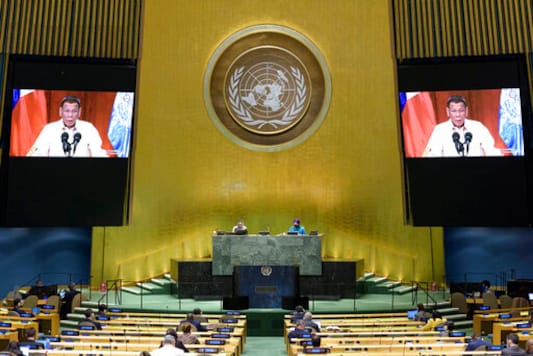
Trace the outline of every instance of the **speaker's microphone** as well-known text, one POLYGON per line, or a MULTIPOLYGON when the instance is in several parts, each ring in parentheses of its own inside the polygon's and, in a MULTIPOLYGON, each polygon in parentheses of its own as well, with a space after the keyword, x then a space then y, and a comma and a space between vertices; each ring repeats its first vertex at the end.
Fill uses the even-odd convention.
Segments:
POLYGON ((80 141, 82 136, 81 133, 78 132, 74 134, 73 142, 72 147, 73 145, 73 154, 75 153, 77 145, 80 141))
POLYGON ((471 132, 466 132, 464 136, 465 140, 466 149, 466 153, 468 156, 469 148, 469 144, 471 143, 473 135, 471 132))
POLYGON ((455 145, 455 147, 459 155, 463 156, 464 154, 464 147, 462 143, 460 141, 460 137, 459 133, 455 132, 452 135, 452 139, 455 145))
POLYGON ((63 132, 61 135, 61 140, 63 148, 65 155, 70 156, 71 147, 69 143, 68 142, 69 135, 67 132, 63 132))

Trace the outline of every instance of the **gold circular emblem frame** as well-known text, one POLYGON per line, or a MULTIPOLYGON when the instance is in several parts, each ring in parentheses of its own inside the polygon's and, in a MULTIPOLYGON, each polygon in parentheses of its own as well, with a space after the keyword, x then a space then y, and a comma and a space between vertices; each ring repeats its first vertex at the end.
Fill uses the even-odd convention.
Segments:
POLYGON ((284 26, 272 25, 256 25, 239 31, 225 39, 212 55, 208 63, 204 79, 204 99, 209 116, 218 129, 233 142, 251 150, 273 152, 293 147, 304 141, 319 128, 327 113, 331 97, 331 81, 329 71, 325 60, 316 46, 302 34, 284 26))

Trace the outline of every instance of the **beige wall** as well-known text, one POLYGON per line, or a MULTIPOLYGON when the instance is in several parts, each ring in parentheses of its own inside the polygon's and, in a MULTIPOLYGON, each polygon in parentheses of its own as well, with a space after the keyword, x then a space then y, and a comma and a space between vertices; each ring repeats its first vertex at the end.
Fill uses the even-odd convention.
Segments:
POLYGON ((128 227, 94 228, 92 270, 95 281, 118 278, 137 280, 170 271, 170 258, 187 259, 211 258, 210 233, 215 228, 230 229, 236 219, 243 218, 251 232, 263 230, 268 226, 273 233, 285 231, 295 216, 300 217, 307 230, 316 229, 324 233, 323 257, 330 259, 365 259, 365 270, 407 281, 442 279, 444 267, 441 229, 415 228, 405 225, 403 219, 403 195, 390 9, 388 0, 293 0, 289 1, 229 0, 145 0, 135 134, 136 138, 132 179, 131 221, 128 227), (302 144, 284 151, 268 153, 251 151, 235 144, 220 133, 208 116, 202 96, 203 78, 207 63, 215 48, 229 35, 245 27, 257 24, 284 25, 302 33, 315 43, 328 63, 332 81, 332 96, 329 111, 320 128, 302 144))

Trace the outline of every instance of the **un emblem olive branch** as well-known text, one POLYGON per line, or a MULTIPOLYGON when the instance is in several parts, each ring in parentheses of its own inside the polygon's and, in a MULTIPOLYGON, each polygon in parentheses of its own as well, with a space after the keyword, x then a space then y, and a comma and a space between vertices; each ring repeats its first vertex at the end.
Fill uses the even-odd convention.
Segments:
POLYGON ((244 66, 235 69, 231 77, 228 89, 229 97, 229 103, 235 114, 238 118, 250 126, 258 126, 259 129, 266 125, 270 125, 277 130, 278 126, 285 126, 291 124, 303 109, 307 98, 307 88, 305 84, 305 78, 299 69, 291 66, 291 73, 295 80, 296 84, 296 97, 289 109, 287 109, 281 119, 267 120, 254 120, 242 102, 239 93, 239 85, 244 72, 244 66))

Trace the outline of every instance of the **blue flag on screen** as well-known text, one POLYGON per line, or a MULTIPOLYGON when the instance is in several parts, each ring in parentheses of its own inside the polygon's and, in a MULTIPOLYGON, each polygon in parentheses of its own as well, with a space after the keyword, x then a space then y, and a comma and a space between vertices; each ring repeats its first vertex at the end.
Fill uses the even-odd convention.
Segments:
POLYGON ((131 135, 131 128, 133 113, 134 92, 118 92, 116 95, 111 114, 108 130, 108 137, 113 147, 117 157, 125 158, 128 157, 130 147, 131 135))
POLYGON ((501 137, 510 151, 515 156, 523 156, 524 150, 523 134, 520 97, 520 90, 517 88, 506 88, 501 90, 500 98, 499 117, 499 133, 501 137))

